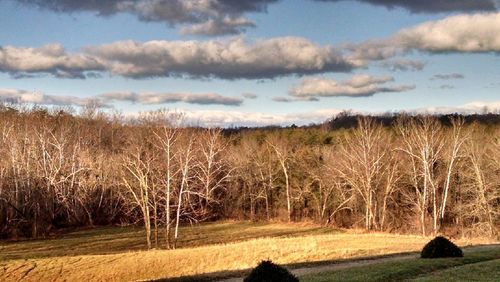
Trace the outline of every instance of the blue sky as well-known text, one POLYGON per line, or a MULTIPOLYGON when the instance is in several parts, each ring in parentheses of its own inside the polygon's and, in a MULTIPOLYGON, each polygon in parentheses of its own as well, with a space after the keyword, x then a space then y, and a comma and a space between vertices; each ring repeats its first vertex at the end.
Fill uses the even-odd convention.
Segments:
POLYGON ((99 1, 52 0, 0 0, 0 99, 20 103, 78 107, 96 101, 107 110, 118 110, 126 115, 161 108, 183 111, 190 120, 207 125, 257 125, 319 122, 342 110, 366 112, 408 111, 475 112, 486 106, 492 111, 500 110, 500 17, 495 0, 459 0, 421 1, 417 5, 401 0, 355 0, 349 1, 281 0, 238 1, 230 0, 113 0, 105 4, 99 1))

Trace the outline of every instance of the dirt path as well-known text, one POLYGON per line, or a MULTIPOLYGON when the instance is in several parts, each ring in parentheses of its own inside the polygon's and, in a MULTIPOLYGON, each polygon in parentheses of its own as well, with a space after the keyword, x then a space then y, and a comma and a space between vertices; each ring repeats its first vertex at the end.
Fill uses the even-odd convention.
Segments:
MULTIPOLYGON (((345 269, 348 268, 360 266, 365 266, 394 261, 398 261, 410 259, 419 258, 420 254, 404 254, 402 255, 396 255, 385 257, 373 259, 363 259, 352 261, 335 263, 318 266, 305 267, 292 269, 290 271, 298 277, 304 276, 306 275, 345 269)), ((484 250, 499 246, 497 245, 483 245, 481 246, 477 246, 462 248, 465 253, 472 250, 484 250)), ((233 278, 218 280, 220 282, 239 282, 243 281, 244 277, 239 277, 237 278, 233 278)))

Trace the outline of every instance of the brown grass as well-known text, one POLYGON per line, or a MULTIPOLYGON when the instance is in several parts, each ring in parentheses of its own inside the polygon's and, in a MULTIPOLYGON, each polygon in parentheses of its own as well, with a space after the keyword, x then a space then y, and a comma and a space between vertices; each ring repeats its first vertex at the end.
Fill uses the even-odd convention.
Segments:
MULTIPOLYGON (((86 229, 64 234, 60 234, 54 238, 42 240, 24 240, 11 242, 7 241, 0 241, 0 261, 7 260, 86 255, 109 254, 146 250, 145 233, 143 229, 139 227, 127 226, 129 227, 102 227, 90 229, 86 229)), ((285 237, 336 233, 341 231, 326 227, 303 223, 288 224, 278 223, 257 223, 245 221, 227 221, 223 222, 199 224, 199 225, 181 227, 179 240, 177 246, 181 248, 236 242, 265 237, 285 237)), ((160 246, 164 245, 164 238, 160 236, 160 246)))
MULTIPOLYGON (((420 250, 429 239, 423 237, 374 233, 368 234, 331 232, 327 234, 318 231, 314 234, 306 235, 291 233, 293 237, 286 237, 282 236, 247 240, 224 244, 217 244, 172 250, 136 251, 102 255, 81 255, 61 257, 7 260, 0 263, 0 280, 9 281, 17 281, 21 279, 28 281, 131 281, 175 277, 213 272, 247 269, 256 265, 260 260, 269 259, 281 264, 308 262, 370 256, 420 250)), ((261 228, 273 234, 289 234, 290 229, 302 231, 312 227, 303 227, 292 225, 272 224, 252 227, 246 226, 252 230, 261 228)), ((467 245, 485 242, 480 240, 470 241, 458 240, 459 245, 467 245)), ((198 237, 207 239, 208 234, 199 234, 198 237)), ((245 232, 245 228, 240 228, 239 232, 245 232)))

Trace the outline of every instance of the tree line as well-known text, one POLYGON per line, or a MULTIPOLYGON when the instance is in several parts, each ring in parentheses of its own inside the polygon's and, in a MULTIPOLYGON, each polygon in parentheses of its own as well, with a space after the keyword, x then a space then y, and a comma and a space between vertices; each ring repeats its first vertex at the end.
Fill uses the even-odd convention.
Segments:
POLYGON ((478 122, 462 116, 435 117, 401 115, 385 124, 375 117, 356 116, 356 125, 343 128, 333 128, 326 126, 228 130, 185 126, 183 115, 163 110, 145 113, 131 120, 118 114, 110 115, 89 107, 77 115, 65 110, 53 110, 38 108, 17 108, 2 106, 0 110, 0 236, 4 238, 45 237, 64 227, 139 224, 145 229, 147 246, 173 248, 181 235, 178 227, 183 224, 224 219, 311 221, 336 227, 411 233, 426 235, 441 233, 458 236, 499 236, 500 210, 500 127, 496 124, 478 122))

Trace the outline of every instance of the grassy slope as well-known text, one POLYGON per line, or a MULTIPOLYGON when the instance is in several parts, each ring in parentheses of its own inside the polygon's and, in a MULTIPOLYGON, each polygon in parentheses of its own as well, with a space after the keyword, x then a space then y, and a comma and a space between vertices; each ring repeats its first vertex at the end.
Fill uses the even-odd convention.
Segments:
MULTIPOLYGON (((62 235, 52 239, 42 240, 27 240, 14 242, 0 241, 0 262, 5 260, 68 256, 110 254, 146 250, 145 233, 140 227, 100 227, 93 229, 82 230, 62 235)), ((192 226, 181 227, 178 248, 194 247, 214 244, 229 243, 264 237, 276 237, 330 234, 340 232, 330 228, 321 227, 310 225, 269 224, 263 223, 241 222, 225 222, 214 224, 203 224, 192 226)), ((160 237, 160 247, 164 246, 163 237, 160 237)))
MULTIPOLYGON (((454 267, 446 270, 428 274, 413 280, 414 281, 424 282, 439 281, 496 281, 500 280, 500 259, 496 259, 462 266, 458 267, 454 267)), ((500 249, 496 251, 500 253, 500 249)))
POLYGON ((332 281, 404 281, 416 279, 418 281, 493 281, 498 277, 500 266, 500 245, 486 249, 472 250, 466 251, 464 258, 428 259, 422 259, 418 258, 401 261, 381 263, 373 265, 354 267, 346 269, 310 275, 302 276, 300 281, 309 282, 332 281), (481 267, 485 266, 496 270, 491 272, 481 267))
MULTIPOLYGON (((281 264, 324 261, 418 250, 430 239, 416 236, 406 236, 386 234, 366 234, 344 233, 329 228, 292 224, 258 224, 246 222, 224 222, 226 223, 206 224, 192 228, 188 227, 182 229, 181 249, 171 250, 139 251, 144 249, 143 234, 140 229, 126 228, 109 228, 81 231, 69 234, 53 240, 41 240, 12 243, 0 243, 0 280, 9 281, 16 281, 22 278, 33 281, 43 280, 96 281, 129 281, 143 279, 154 279, 251 268, 263 259, 270 259, 281 264)), ((469 242, 457 242, 464 245, 469 242)))

